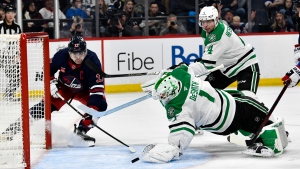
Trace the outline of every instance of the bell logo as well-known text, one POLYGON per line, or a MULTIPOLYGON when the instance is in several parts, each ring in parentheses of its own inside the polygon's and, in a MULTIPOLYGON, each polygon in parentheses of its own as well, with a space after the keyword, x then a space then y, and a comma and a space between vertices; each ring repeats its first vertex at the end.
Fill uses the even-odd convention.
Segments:
POLYGON ((193 53, 187 54, 183 51, 185 51, 183 47, 181 46, 173 46, 171 47, 172 57, 172 65, 175 65, 181 62, 184 62, 188 64, 191 63, 193 63, 195 59, 202 58, 203 52, 203 45, 199 45, 199 53, 197 54, 198 53, 193 53))

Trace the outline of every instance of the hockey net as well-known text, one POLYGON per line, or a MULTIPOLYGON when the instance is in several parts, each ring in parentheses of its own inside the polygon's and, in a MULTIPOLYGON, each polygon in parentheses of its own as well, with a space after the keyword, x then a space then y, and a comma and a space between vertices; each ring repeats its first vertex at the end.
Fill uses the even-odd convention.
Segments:
POLYGON ((47 33, 25 33, 27 34, 11 35, 0 35, 0 120, 0 168, 30 168, 30 161, 33 149, 51 149, 51 127, 50 123, 51 119, 50 106, 50 86, 49 49, 49 39, 47 33), (44 110, 44 114, 41 114, 40 119, 33 119, 30 115, 30 108, 43 100, 45 104, 41 105, 37 109, 44 110))

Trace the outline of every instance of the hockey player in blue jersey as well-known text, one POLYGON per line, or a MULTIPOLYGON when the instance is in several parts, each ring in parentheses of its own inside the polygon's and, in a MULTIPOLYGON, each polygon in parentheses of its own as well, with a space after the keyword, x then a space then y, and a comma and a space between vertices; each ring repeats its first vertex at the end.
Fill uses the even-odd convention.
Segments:
MULTIPOLYGON (((104 93, 104 87, 103 78, 88 67, 84 62, 85 59, 88 59, 92 61, 101 69, 101 64, 99 59, 95 53, 86 47, 86 43, 83 38, 79 36, 75 36, 70 39, 68 46, 68 48, 62 49, 57 52, 52 59, 50 66, 50 73, 51 82, 50 80, 51 100, 51 112, 60 110, 60 108, 66 103, 58 97, 57 92, 66 100, 75 100, 79 101, 83 104, 98 111, 105 111, 107 108, 107 104, 104 93), (59 71, 58 79, 54 77, 55 73, 59 71)), ((95 139, 85 134, 92 128, 92 121, 97 124, 96 119, 89 114, 85 113, 84 118, 80 121, 78 126, 75 131, 80 136, 86 141, 95 143, 95 139)), ((30 109, 30 113, 33 118, 36 119, 42 118, 39 110, 40 104, 45 104, 41 102, 30 109)))
MULTIPOLYGON (((104 85, 102 77, 87 66, 84 62, 87 59, 93 62, 101 69, 101 64, 99 59, 93 51, 87 49, 86 43, 82 37, 78 36, 73 36, 70 40, 67 48, 59 50, 53 57, 50 66, 50 72, 51 108, 51 112, 60 110, 65 103, 57 94, 58 93, 66 100, 76 100, 98 111, 105 111, 107 108, 107 104, 104 93, 104 85), (55 74, 59 71, 58 77, 56 79, 55 74)), ((78 135, 90 146, 94 146, 95 142, 94 138, 87 135, 86 133, 93 127, 92 124, 97 124, 97 118, 93 118, 90 114, 85 113, 84 118, 80 121, 78 126, 74 131, 78 135)), ((14 135, 20 131, 20 119, 16 122, 11 124, 0 136, 0 138, 6 138, 6 140, 12 140, 14 135)), ((30 114, 32 119, 37 120, 44 118, 44 99, 42 101, 30 108, 30 114)))

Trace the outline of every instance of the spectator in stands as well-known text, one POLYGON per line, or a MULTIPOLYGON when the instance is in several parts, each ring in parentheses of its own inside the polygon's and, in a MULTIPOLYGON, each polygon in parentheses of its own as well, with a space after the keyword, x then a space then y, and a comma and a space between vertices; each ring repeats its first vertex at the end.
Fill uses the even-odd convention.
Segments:
MULTIPOLYGON (((160 26, 162 25, 160 25, 162 20, 157 20, 149 19, 149 21, 147 25, 145 22, 145 20, 143 20, 140 26, 143 30, 143 34, 145 35, 144 27, 148 25, 149 28, 149 34, 150 36, 159 35, 160 31, 160 26)), ((158 3, 156 2, 151 2, 149 6, 149 10, 148 11, 149 17, 154 17, 163 16, 163 13, 160 12, 158 3)))
POLYGON ((72 7, 69 8, 66 13, 66 18, 69 18, 70 19, 76 16, 79 16, 84 19, 89 17, 87 15, 87 14, 85 10, 81 9, 82 7, 82 0, 73 0, 73 2, 72 7))
POLYGON ((109 37, 124 37, 133 36, 133 28, 132 26, 128 24, 128 17, 126 12, 124 11, 117 11, 118 14, 116 18, 112 18, 108 20, 108 24, 109 24, 106 28, 104 34, 104 36, 109 37))
POLYGON ((128 18, 128 24, 132 26, 133 28, 133 33, 132 31, 133 35, 132 33, 133 36, 138 36, 142 35, 142 31, 140 27, 139 26, 142 20, 138 19, 132 19, 132 17, 137 17, 137 15, 134 10, 134 8, 135 2, 132 0, 125 0, 124 5, 124 7, 123 12, 124 10, 127 14, 128 18))
POLYGON ((272 23, 271 28, 272 32, 293 32, 294 30, 294 29, 290 23, 286 21, 283 14, 279 12, 277 12, 274 19, 273 24, 272 23))
POLYGON ((251 19, 252 20, 247 22, 244 28, 244 32, 246 33, 250 32, 250 29, 251 31, 253 27, 255 24, 255 20, 254 22, 256 15, 256 11, 251 10, 253 11, 251 11, 251 16, 250 17, 251 19), (251 26, 250 28, 250 23, 251 22, 251 26))
POLYGON ((4 17, 5 19, 5 14, 4 9, 0 7, 0 24, 3 23, 4 17))
MULTIPOLYGON (((100 0, 98 1, 99 5, 99 25, 100 29, 99 27, 100 36, 104 36, 105 28, 107 27, 108 23, 108 14, 107 16, 108 7, 105 3, 104 0, 100 0)), ((95 25, 96 27, 95 23, 96 23, 95 17, 96 19, 95 12, 95 6, 91 8, 91 15, 93 19, 93 32, 95 32, 95 25)))
POLYGON ((75 16, 74 18, 73 16, 73 21, 71 27, 68 31, 64 30, 61 31, 61 38, 70 38, 76 36, 88 37, 92 37, 92 33, 86 28, 84 27, 84 23, 82 18, 79 16, 75 16))
MULTIPOLYGON (((43 18, 39 12, 38 12, 36 8, 35 2, 34 0, 30 0, 25 6, 24 20, 25 19, 43 19, 43 18)), ((27 21, 23 23, 24 28, 24 32, 39 32, 43 31, 43 26, 42 28, 43 21, 34 21, 36 22, 31 21, 29 22, 27 21)))
POLYGON ((283 7, 284 1, 285 0, 266 0, 265 2, 265 6, 267 9, 269 13, 270 19, 273 20, 274 20, 277 10, 278 11, 283 7))
MULTIPOLYGON (((53 0, 45 0, 45 7, 41 8, 39 11, 40 14, 42 15, 43 19, 53 19, 53 4, 53 0)), ((49 21, 44 21, 46 22, 42 25, 44 29, 44 32, 47 32, 49 34, 49 38, 53 39, 54 37, 54 33, 53 22, 49 21)), ((66 17, 59 8, 58 14, 58 18, 61 19, 66 19, 66 17)), ((61 25, 63 26, 63 27, 67 25, 67 24, 63 22, 61 25)))
POLYGON ((171 34, 187 34, 186 28, 185 28, 181 22, 177 21, 177 16, 173 14, 169 14, 171 15, 168 15, 167 19, 167 23, 165 23, 160 33, 161 36, 171 34))
POLYGON ((228 10, 228 12, 227 10, 224 16, 224 19, 230 27, 230 25, 232 25, 234 13, 232 10, 228 10))
POLYGON ((240 21, 240 17, 236 15, 236 16, 233 17, 233 21, 231 25, 230 26, 234 32, 235 33, 237 34, 244 33, 244 30, 245 24, 240 21))
POLYGON ((83 0, 82 3, 82 10, 84 10, 87 14, 88 18, 89 18, 93 17, 91 15, 91 9, 93 6, 94 8, 96 4, 96 0, 83 0))
POLYGON ((226 13, 226 11, 231 10, 235 12, 235 15, 237 15, 243 20, 244 20, 246 15, 246 11, 243 7, 239 7, 238 2, 238 0, 224 0, 226 1, 222 1, 223 8, 222 9, 222 13, 226 13))
POLYGON ((282 14, 283 13, 286 19, 286 22, 289 22, 294 28, 295 26, 295 25, 292 19, 292 18, 295 14, 294 10, 293 9, 294 5, 293 0, 285 0, 284 3, 284 4, 283 8, 279 10, 282 14))

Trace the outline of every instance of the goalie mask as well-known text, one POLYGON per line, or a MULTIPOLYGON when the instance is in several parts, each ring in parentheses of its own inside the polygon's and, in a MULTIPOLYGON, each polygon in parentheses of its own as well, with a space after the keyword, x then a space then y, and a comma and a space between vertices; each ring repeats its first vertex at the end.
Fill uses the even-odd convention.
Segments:
POLYGON ((152 95, 154 99, 159 99, 164 106, 165 106, 178 95, 181 89, 182 85, 181 81, 178 80, 168 73, 166 74, 164 74, 156 83, 154 89, 155 89, 152 95))
POLYGON ((203 21, 206 21, 213 20, 215 24, 215 27, 217 27, 218 23, 218 10, 213 6, 207 6, 205 7, 200 11, 199 16, 199 21, 198 23, 200 27, 203 27, 203 21))
POLYGON ((68 46, 69 54, 71 59, 77 64, 81 64, 85 57, 87 53, 86 43, 82 37, 80 36, 75 36, 71 38, 70 39, 68 46))

